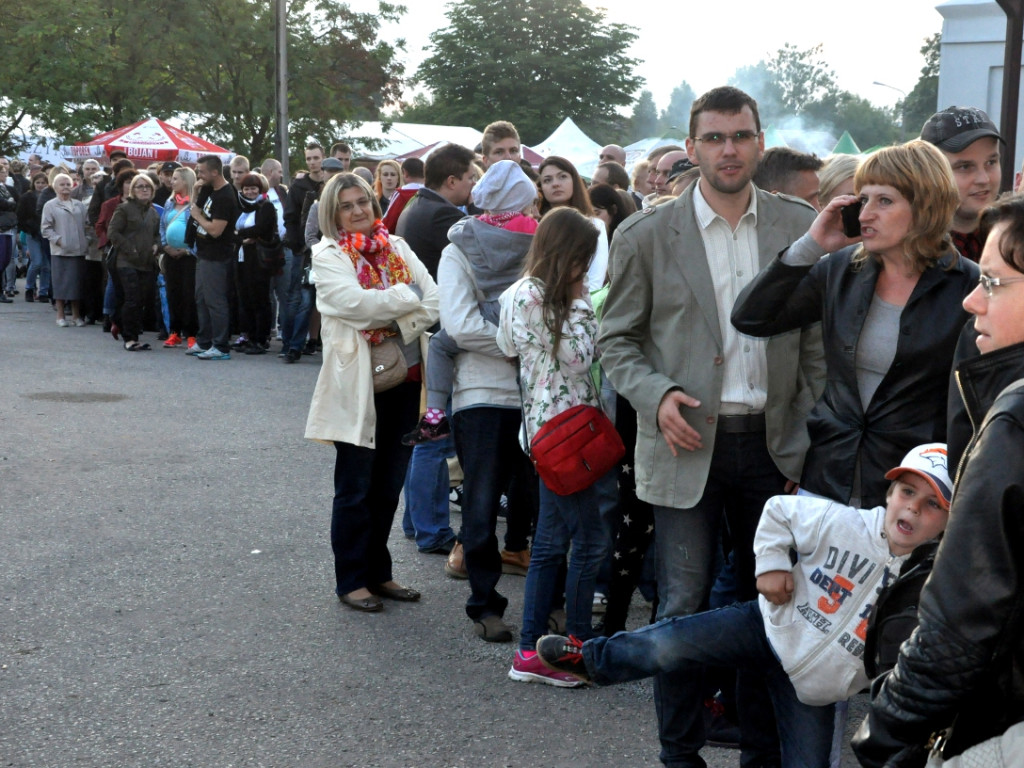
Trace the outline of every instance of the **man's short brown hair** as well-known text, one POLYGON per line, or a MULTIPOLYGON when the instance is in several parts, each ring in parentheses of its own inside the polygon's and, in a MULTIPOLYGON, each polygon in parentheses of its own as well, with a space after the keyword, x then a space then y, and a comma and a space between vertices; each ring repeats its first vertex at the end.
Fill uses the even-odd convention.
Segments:
POLYGON ((521 142, 518 132, 514 125, 508 121, 495 121, 488 125, 484 130, 481 142, 482 154, 487 157, 494 145, 499 142, 509 138, 514 138, 517 142, 521 142))

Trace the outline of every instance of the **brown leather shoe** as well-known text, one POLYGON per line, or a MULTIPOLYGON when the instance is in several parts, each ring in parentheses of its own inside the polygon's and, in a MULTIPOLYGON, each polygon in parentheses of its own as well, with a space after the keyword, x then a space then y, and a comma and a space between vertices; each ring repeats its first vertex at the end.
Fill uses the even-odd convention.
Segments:
POLYGON ((383 603, 379 597, 375 595, 365 598, 354 598, 350 597, 351 592, 347 594, 339 595, 340 602, 350 608, 362 612, 378 612, 384 609, 383 603))
POLYGON ((502 573, 513 575, 526 576, 528 571, 530 560, 530 550, 526 549, 518 552, 512 552, 502 549, 501 551, 502 573))
POLYGON ((449 577, 457 579, 468 579, 468 572, 465 567, 463 546, 461 542, 457 542, 452 550, 445 563, 444 570, 449 577))

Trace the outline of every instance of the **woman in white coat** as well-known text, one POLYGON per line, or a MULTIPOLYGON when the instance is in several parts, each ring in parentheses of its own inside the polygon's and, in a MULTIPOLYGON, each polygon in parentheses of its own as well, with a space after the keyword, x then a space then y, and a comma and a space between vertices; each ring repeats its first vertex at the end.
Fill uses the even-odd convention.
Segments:
POLYGON ((336 593, 343 604, 355 610, 370 612, 383 610, 381 597, 405 601, 417 601, 421 594, 394 581, 387 543, 412 448, 401 445, 401 436, 415 425, 418 416, 421 375, 420 335, 439 319, 437 287, 427 270, 402 238, 390 236, 384 227, 379 202, 368 184, 355 174, 345 173, 331 177, 320 196, 318 216, 323 239, 313 250, 312 263, 318 310, 322 317, 323 360, 309 412, 305 437, 334 444, 336 451, 331 537, 335 563, 336 593), (385 391, 374 393, 370 346, 397 341, 409 370, 406 380, 385 391))

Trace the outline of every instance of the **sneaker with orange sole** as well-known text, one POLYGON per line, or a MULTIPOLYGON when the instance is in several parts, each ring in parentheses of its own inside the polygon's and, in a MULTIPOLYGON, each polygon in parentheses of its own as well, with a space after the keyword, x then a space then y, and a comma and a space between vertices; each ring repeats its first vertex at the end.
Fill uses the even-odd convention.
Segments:
POLYGON ((163 347, 168 348, 175 348, 181 346, 182 340, 179 334, 172 332, 167 339, 163 342, 163 347))

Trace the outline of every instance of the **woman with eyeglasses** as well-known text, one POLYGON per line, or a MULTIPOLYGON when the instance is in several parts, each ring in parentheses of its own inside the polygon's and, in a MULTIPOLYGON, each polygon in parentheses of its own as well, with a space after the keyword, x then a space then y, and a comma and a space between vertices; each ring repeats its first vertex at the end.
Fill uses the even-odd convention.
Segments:
POLYGON ((156 184, 148 174, 142 173, 131 179, 126 200, 116 207, 107 230, 108 239, 117 252, 116 270, 123 294, 120 310, 121 330, 126 351, 150 350, 150 344, 138 342, 143 323, 143 307, 154 283, 160 237, 160 218, 153 206, 152 201, 156 191, 156 184))
POLYGON ((978 355, 957 367, 957 380, 973 425, 973 435, 957 474, 949 525, 918 604, 919 628, 900 649, 896 668, 876 687, 867 717, 853 740, 854 751, 864 767, 924 765, 933 734, 940 734, 927 765, 1021 765, 1024 756, 1024 593, 1021 589, 1024 540, 1024 344, 1024 198, 1013 197, 996 203, 981 214, 981 236, 985 243, 980 260, 981 279, 962 304, 972 314, 978 355), (972 567, 980 572, 965 578, 965 570, 972 567))
POLYGON ((957 254, 948 233, 959 198, 948 160, 933 146, 918 140, 878 151, 859 164, 854 180, 855 195, 837 195, 821 212, 807 234, 766 267, 739 296, 732 315, 733 326, 744 333, 763 338, 821 322, 827 384, 807 421, 811 442, 804 464, 800 490, 864 508, 883 504, 887 485, 883 475, 914 445, 945 441, 948 378, 958 338, 968 316, 961 303, 978 283, 978 267, 957 254), (860 234, 843 234, 843 208, 859 203, 860 234))

